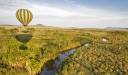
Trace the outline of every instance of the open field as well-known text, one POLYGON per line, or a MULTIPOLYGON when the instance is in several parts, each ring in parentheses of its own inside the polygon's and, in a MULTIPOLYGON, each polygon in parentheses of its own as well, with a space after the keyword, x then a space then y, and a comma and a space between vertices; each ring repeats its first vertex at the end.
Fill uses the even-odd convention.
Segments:
POLYGON ((76 52, 66 59, 61 65, 58 71, 58 75, 128 75, 128 32, 116 31, 103 32, 99 32, 95 31, 94 33, 90 33, 90 36, 93 36, 90 39, 93 41, 89 43, 76 50, 76 52), (105 40, 106 39, 108 40, 105 40))
MULTIPOLYGON (((29 33, 25 34, 21 33, 18 32, 19 27, 15 27, 1 26, 0 29, 0 75, 35 75, 41 72, 41 69, 48 60, 55 59, 58 55, 58 54, 67 50, 78 46, 82 44, 87 43, 87 44, 76 50, 76 52, 66 59, 62 64, 59 69, 57 74, 60 75, 93 75, 97 74, 100 75, 100 73, 104 71, 106 75, 117 75, 117 73, 124 74, 122 75, 127 75, 128 69, 128 32, 126 31, 121 31, 102 29, 87 29, 81 28, 83 29, 71 28, 66 28, 46 27, 28 27, 29 33)), ((105 75, 103 74, 101 74, 101 75, 105 75)))

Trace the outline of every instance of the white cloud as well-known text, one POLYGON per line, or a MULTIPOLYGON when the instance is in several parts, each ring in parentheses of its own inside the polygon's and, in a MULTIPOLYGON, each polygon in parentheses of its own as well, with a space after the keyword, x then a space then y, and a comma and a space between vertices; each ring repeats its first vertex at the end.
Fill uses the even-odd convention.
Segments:
POLYGON ((35 14, 41 16, 42 15, 44 15, 47 16, 45 15, 50 16, 54 16, 63 17, 72 16, 76 14, 73 12, 68 11, 58 8, 46 6, 41 5, 37 5, 33 4, 32 7, 32 12, 33 10, 35 14))

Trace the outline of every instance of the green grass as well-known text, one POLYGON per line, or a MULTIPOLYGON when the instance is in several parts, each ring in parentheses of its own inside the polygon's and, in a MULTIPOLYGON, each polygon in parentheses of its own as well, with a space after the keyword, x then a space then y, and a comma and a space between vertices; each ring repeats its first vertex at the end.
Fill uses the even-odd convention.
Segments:
POLYGON ((111 31, 96 29, 90 30, 92 29, 70 29, 46 27, 30 27, 28 28, 29 32, 24 33, 22 32, 17 32, 23 28, 12 27, 8 28, 9 27, 0 27, 0 75, 35 75, 41 72, 41 69, 47 61, 54 59, 58 56, 59 53, 71 48, 78 46, 84 43, 89 42, 89 46, 88 47, 84 46, 80 48, 72 55, 63 62, 60 67, 57 74, 60 75, 96 75, 94 74, 101 75, 116 75, 119 71, 119 73, 123 72, 123 75, 127 75, 128 69, 128 41, 128 32, 122 31, 111 31), (102 41, 103 37, 104 38, 108 39, 107 43, 102 41))
MULTIPOLYGON (((101 32, 93 31, 95 32, 91 32, 90 36, 91 36, 92 43, 91 44, 90 42, 88 47, 84 46, 78 49, 77 49, 76 53, 75 53, 65 60, 61 65, 59 69, 57 74, 60 75, 128 75, 128 38, 128 32, 120 31, 99 31, 101 32), (109 40, 106 42, 102 42, 102 38, 106 38, 109 40)), ((85 30, 84 32, 86 32, 85 30)))
POLYGON ((36 74, 40 72, 41 71, 41 67, 43 67, 43 64, 47 61, 55 58, 61 52, 70 48, 77 46, 81 44, 82 40, 79 39, 83 39, 83 35, 81 38, 80 32, 75 32, 72 30, 67 29, 49 28, 28 28, 29 32, 29 33, 24 34, 16 31, 20 28, 6 28, 2 27, 4 28, 0 28, 0 64, 0 75, 21 75, 36 74))

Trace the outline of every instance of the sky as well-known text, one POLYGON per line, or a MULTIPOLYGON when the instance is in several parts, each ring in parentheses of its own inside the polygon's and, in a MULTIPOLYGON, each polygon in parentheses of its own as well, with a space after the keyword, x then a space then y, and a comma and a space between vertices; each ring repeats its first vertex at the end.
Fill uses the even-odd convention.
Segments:
POLYGON ((32 10, 33 16, 34 16, 32 21, 29 25, 42 24, 50 26, 67 27, 82 27, 95 28, 114 27, 128 27, 128 0, 0 0, 0 24, 6 24, 17 25, 21 25, 19 21, 16 19, 15 14, 18 9, 22 8, 29 9, 31 12, 32 10))

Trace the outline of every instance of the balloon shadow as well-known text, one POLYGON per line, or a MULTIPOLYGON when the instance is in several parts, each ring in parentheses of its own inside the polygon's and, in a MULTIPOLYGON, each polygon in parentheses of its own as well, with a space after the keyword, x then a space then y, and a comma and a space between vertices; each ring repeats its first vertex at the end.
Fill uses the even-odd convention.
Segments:
POLYGON ((25 45, 32 39, 32 34, 16 34, 15 36, 16 40, 22 43, 19 47, 19 49, 24 50, 28 49, 29 48, 25 45))

